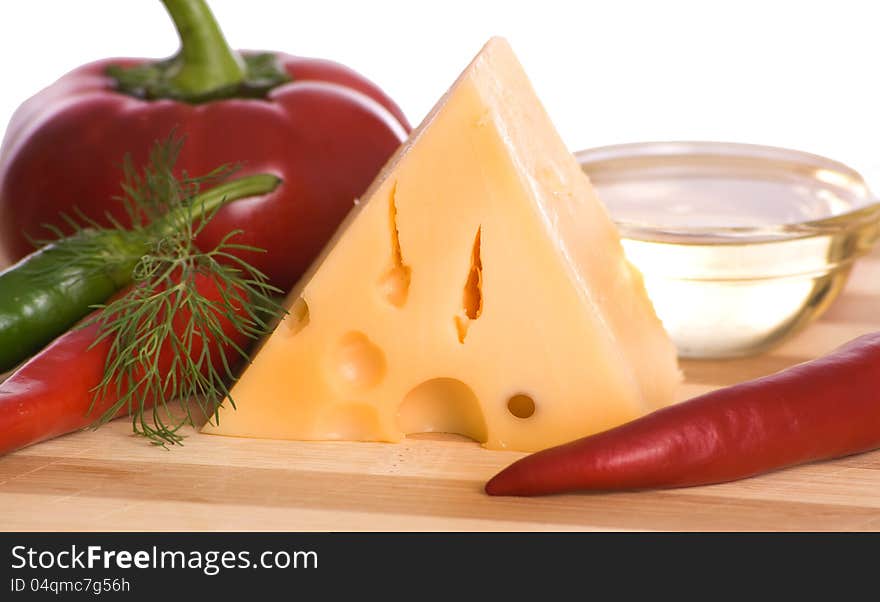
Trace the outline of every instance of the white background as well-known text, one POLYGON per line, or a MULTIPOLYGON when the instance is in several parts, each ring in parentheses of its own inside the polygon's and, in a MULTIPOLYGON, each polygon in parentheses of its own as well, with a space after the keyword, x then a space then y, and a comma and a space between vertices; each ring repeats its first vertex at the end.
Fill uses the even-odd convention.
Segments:
MULTIPOLYGON (((571 150, 619 142, 668 139, 713 139, 781 145, 819 153, 848 163, 865 173, 876 192, 880 185, 880 3, 870 0, 697 2, 680 0, 645 1, 543 0, 529 2, 490 0, 420 2, 397 0, 211 0, 211 5, 233 47, 271 50, 336 59, 351 66, 378 82, 400 105, 416 125, 488 37, 499 34, 509 38, 571 150)), ((76 65, 107 56, 170 56, 177 48, 176 34, 159 0, 58 0, 0 3, 0 130, 20 102, 76 65)))

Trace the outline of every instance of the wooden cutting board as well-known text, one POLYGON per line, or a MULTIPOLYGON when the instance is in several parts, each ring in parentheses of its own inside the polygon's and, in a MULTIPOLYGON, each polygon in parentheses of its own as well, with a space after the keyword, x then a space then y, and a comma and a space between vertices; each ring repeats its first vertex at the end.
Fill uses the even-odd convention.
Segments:
MULTIPOLYGON (((880 452, 798 467, 730 484, 657 492, 567 495, 533 499, 491 498, 482 493, 484 481, 522 454, 487 451, 472 442, 448 436, 416 436, 400 444, 327 442, 315 443, 241 439, 191 434, 184 447, 165 452, 130 435, 130 423, 120 420, 97 431, 73 434, 0 458, 0 530, 670 530, 880 530, 880 452)), ((684 362, 686 383, 681 392, 683 398, 774 371, 817 356, 858 335, 880 328, 880 250, 857 264, 845 292, 820 321, 769 354, 747 359, 718 362, 684 362)))

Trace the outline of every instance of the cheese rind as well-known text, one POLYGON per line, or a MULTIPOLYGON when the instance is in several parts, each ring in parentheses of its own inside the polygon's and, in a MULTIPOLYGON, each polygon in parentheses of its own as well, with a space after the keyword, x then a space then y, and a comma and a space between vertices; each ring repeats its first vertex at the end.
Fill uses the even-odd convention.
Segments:
POLYGON ((652 309, 639 273, 625 260, 616 229, 572 155, 565 148, 506 41, 491 40, 386 168, 288 299, 289 315, 279 324, 230 393, 238 409, 222 406, 218 425, 207 424, 203 431, 228 435, 315 440, 330 439, 397 441, 413 431, 457 432, 483 442, 487 447, 533 451, 609 428, 672 402, 680 378, 673 346, 652 309))

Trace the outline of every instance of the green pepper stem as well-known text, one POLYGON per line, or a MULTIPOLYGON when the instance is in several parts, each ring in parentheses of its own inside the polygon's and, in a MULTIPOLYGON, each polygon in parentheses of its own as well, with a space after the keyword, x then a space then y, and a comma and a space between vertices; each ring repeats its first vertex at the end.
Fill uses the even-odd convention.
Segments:
POLYGON ((193 97, 205 96, 214 91, 236 86, 244 80, 246 71, 242 58, 230 48, 206 2, 202 0, 162 0, 176 27, 181 41, 181 48, 169 80, 174 87, 185 95, 193 97))
POLYGON ((221 184, 195 196, 189 204, 176 208, 164 216, 157 222, 155 227, 162 233, 173 231, 181 219, 188 220, 192 217, 193 212, 209 215, 217 209, 226 204, 239 199, 270 193, 275 190, 282 181, 279 177, 271 174, 255 174, 221 184))

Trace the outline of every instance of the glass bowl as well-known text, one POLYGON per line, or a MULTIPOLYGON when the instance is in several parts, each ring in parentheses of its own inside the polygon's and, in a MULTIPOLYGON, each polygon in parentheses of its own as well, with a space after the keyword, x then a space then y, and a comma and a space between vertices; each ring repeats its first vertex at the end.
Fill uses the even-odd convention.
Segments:
POLYGON ((880 206, 857 171, 827 158, 782 148, 720 142, 652 142, 602 147, 575 154, 619 228, 627 257, 642 271, 650 298, 683 358, 724 358, 755 354, 771 348, 822 314, 843 288, 854 261, 872 248, 880 230, 880 206))

